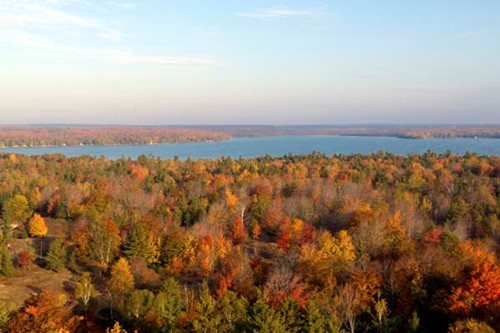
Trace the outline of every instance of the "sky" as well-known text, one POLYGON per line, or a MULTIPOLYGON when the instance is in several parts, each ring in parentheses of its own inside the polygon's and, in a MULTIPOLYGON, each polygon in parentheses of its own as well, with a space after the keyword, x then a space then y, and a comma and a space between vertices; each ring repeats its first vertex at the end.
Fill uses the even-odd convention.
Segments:
POLYGON ((343 0, 331 1, 217 0, 142 0, 0 0, 0 124, 66 123, 167 125, 172 124, 414 124, 470 123, 479 124, 500 124, 500 0, 343 0))

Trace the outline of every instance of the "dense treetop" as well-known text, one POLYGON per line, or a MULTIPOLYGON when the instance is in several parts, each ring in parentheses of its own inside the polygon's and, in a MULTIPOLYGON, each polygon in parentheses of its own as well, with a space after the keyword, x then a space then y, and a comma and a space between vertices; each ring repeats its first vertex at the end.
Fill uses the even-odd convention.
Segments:
POLYGON ((491 332, 500 330, 500 268, 499 264, 500 226, 500 158, 495 156, 439 154, 429 152, 422 155, 398 156, 386 153, 329 157, 316 153, 302 156, 264 157, 250 159, 166 160, 143 156, 136 160, 126 159, 111 160, 86 156, 67 158, 61 155, 28 156, 0 154, 0 196, 3 230, 0 240, 0 273, 10 280, 28 273, 31 262, 56 271, 70 269, 74 277, 73 288, 61 297, 42 293, 27 300, 22 309, 10 309, 8 302, 0 304, 0 323, 9 333, 64 329, 68 331, 93 331, 107 328, 113 332, 312 332, 491 332), (29 236, 40 236, 33 240, 34 250, 17 251, 9 246, 17 238, 29 240, 29 236), (64 232, 55 234, 51 228, 53 220, 65 226, 64 232))

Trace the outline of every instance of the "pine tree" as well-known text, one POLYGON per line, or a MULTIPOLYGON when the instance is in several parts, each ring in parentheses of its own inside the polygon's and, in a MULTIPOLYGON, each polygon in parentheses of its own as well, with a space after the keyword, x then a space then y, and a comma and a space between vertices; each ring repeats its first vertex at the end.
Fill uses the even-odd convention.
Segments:
POLYGON ((12 276, 14 272, 14 268, 10 252, 6 244, 2 243, 0 246, 0 276, 3 276, 8 277, 12 276))
POLYGON ((287 332, 285 323, 279 312, 277 312, 270 307, 267 303, 267 297, 265 294, 259 293, 257 301, 250 307, 249 314, 249 326, 253 332, 272 333, 283 333, 287 332))
POLYGON ((49 244, 49 249, 47 255, 47 263, 49 268, 55 271, 61 271, 65 267, 67 260, 67 252, 62 242, 58 238, 49 244))
POLYGON ((160 253, 158 243, 156 240, 156 238, 151 229, 151 225, 145 222, 141 222, 135 224, 132 228, 129 238, 129 244, 128 242, 126 253, 131 256, 136 256, 142 258, 148 264, 159 262, 158 261, 160 253))
POLYGON ((177 318, 181 312, 185 310, 185 305, 181 295, 181 290, 179 285, 173 277, 169 277, 165 282, 161 291, 156 297, 154 307, 155 312, 164 320, 164 332, 174 332, 177 318))
POLYGON ((281 317, 283 318, 284 324, 286 328, 286 332, 293 333, 297 333, 302 331, 303 320, 302 320, 298 302, 294 301, 290 299, 286 299, 282 304, 279 312, 281 317))
POLYGON ((15 313, 17 309, 17 307, 15 303, 9 303, 2 301, 0 301, 0 330, 15 313))
POLYGON ((304 331, 308 333, 323 333, 327 332, 326 328, 326 317, 322 314, 317 302, 313 299, 307 302, 304 331))
POLYGON ((218 310, 222 315, 223 320, 220 327, 222 332, 239 332, 244 331, 244 327, 247 311, 248 305, 248 301, 242 296, 238 296, 238 294, 232 291, 226 291, 222 297, 218 301, 218 310))
POLYGON ((200 293, 198 300, 195 305, 195 310, 197 314, 196 319, 192 323, 193 326, 192 331, 195 332, 218 332, 220 331, 219 327, 221 323, 222 319, 221 313, 217 312, 217 302, 212 296, 209 289, 208 285, 206 281, 204 281, 200 293))

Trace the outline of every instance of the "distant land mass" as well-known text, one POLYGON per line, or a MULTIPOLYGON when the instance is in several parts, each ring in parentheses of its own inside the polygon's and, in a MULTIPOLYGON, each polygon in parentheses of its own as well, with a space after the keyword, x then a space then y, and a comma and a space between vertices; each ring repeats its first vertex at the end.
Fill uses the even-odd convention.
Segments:
POLYGON ((48 125, 18 125, 0 126, 0 147, 84 146, 91 145, 147 145, 192 142, 222 141, 237 137, 282 136, 305 135, 371 136, 382 136, 412 139, 445 138, 500 138, 500 125, 355 125, 288 125, 284 126, 276 125, 174 125, 152 126, 98 125, 65 125, 52 124, 48 125))
POLYGON ((37 125, 35 126, 8 126, 0 127, 0 147, 33 147, 56 146, 76 146, 99 145, 138 145, 161 144, 188 142, 194 142, 217 141, 226 140, 231 138, 230 134, 197 128, 172 128, 137 126, 110 126, 76 125, 69 126, 65 125, 37 125))
POLYGON ((193 127, 196 128, 225 133, 235 137, 272 136, 295 135, 327 135, 350 136, 382 136, 412 139, 473 137, 490 138, 500 138, 500 125, 396 125, 371 124, 367 125, 301 125, 293 126, 289 125, 285 126, 261 125, 214 125, 193 127))

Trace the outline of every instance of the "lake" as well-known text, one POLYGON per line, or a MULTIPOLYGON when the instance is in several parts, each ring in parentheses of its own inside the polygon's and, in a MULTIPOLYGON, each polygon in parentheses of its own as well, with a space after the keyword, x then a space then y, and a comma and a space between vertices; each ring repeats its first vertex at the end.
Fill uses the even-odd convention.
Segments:
POLYGON ((405 139, 390 137, 321 136, 272 136, 274 137, 238 138, 220 142, 182 143, 159 145, 105 146, 51 147, 21 148, 8 148, 0 149, 0 152, 11 152, 29 155, 36 155, 54 153, 61 153, 67 156, 92 155, 115 159, 123 156, 135 158, 142 154, 156 156, 162 158, 172 158, 176 156, 182 159, 191 158, 195 159, 228 156, 233 158, 244 157, 253 157, 266 155, 281 156, 288 154, 306 154, 315 151, 328 155, 337 154, 368 154, 383 150, 392 153, 402 155, 417 153, 423 153, 429 150, 439 153, 449 150, 457 154, 472 152, 482 155, 500 155, 500 139, 466 138, 444 139, 405 139))

